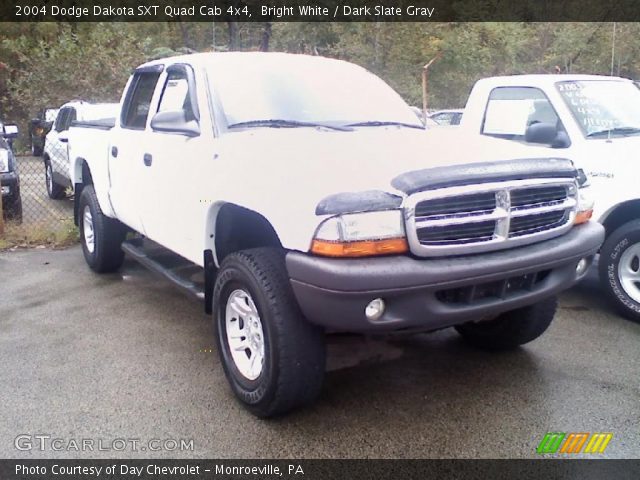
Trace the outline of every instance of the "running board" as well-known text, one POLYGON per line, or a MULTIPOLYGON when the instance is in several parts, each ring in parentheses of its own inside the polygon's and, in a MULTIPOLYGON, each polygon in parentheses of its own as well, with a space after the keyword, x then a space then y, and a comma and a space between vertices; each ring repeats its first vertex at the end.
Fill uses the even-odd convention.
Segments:
POLYGON ((148 241, 139 238, 126 241, 122 243, 122 250, 131 257, 153 272, 161 275, 184 291, 200 300, 205 300, 204 286, 180 275, 176 272, 180 271, 196 273, 203 269, 174 254, 170 254, 168 250, 164 249, 158 245, 148 241), (152 243, 151 248, 144 248, 147 242, 152 243))

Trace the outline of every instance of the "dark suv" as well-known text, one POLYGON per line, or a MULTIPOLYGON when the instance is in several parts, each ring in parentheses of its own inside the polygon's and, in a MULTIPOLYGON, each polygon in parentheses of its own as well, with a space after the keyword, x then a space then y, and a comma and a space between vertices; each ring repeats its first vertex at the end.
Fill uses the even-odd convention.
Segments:
POLYGON ((21 223, 22 219, 22 205, 20 191, 20 182, 19 175, 16 168, 16 159, 12 147, 13 138, 17 137, 18 131, 16 125, 2 125, 0 122, 0 187, 2 198, 2 211, 5 219, 21 223))
POLYGON ((31 150, 33 156, 42 156, 46 137, 56 119, 59 108, 45 108, 38 112, 38 116, 30 121, 29 130, 31 141, 31 150))

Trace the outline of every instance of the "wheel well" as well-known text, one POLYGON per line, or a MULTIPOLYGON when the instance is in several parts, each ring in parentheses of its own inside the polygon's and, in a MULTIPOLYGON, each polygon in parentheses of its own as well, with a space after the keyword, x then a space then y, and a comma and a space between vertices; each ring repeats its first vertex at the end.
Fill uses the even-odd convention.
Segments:
POLYGON ((82 160, 82 183, 85 185, 92 185, 93 183, 91 173, 88 165, 86 161, 87 160, 82 160))
POLYGON ((632 200, 619 205, 608 215, 603 223, 607 237, 617 229, 624 224, 635 219, 640 219, 640 200, 632 200))
POLYGON ((85 185, 92 185, 93 183, 91 173, 88 165, 86 160, 82 160, 81 171, 82 173, 81 182, 74 185, 74 222, 77 227, 79 225, 78 220, 79 202, 82 191, 85 185))
POLYGON ((219 265, 227 255, 237 251, 260 247, 283 247, 273 227, 265 217, 254 211, 232 204, 224 204, 216 216, 215 233, 215 254, 219 265))

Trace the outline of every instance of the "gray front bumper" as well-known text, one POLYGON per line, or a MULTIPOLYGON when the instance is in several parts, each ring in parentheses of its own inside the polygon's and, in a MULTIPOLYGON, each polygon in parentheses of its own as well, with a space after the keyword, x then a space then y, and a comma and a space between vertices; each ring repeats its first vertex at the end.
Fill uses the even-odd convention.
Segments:
POLYGON ((584 257, 591 259, 598 250, 604 238, 604 229, 599 223, 591 222, 576 227, 562 236, 532 245, 496 252, 451 258, 419 259, 408 256, 397 256, 356 259, 333 259, 314 256, 298 252, 288 252, 286 263, 294 293, 303 313, 309 321, 335 331, 367 332, 415 329, 433 330, 490 316, 532 304, 567 289, 580 279, 576 272, 577 263, 584 257), (364 313, 366 305, 375 298, 383 298, 386 304, 385 313, 376 321, 368 320, 364 313))

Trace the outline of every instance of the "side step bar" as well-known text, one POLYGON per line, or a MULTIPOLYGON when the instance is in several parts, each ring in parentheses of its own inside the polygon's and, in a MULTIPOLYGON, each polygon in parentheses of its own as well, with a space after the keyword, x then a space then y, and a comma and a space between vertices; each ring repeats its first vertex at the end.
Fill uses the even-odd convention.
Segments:
POLYGON ((161 275, 189 294, 200 300, 205 300, 205 294, 202 286, 177 274, 176 270, 184 270, 195 265, 189 263, 185 260, 182 264, 173 267, 169 267, 163 264, 160 260, 155 258, 146 251, 142 245, 141 239, 134 239, 123 242, 122 246, 122 250, 127 254, 150 270, 161 275))

